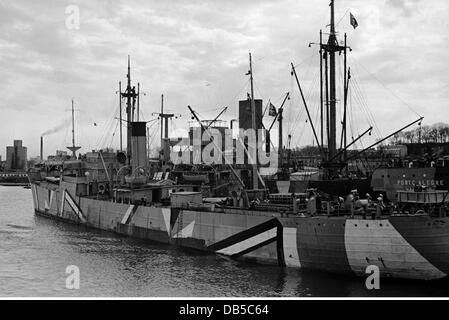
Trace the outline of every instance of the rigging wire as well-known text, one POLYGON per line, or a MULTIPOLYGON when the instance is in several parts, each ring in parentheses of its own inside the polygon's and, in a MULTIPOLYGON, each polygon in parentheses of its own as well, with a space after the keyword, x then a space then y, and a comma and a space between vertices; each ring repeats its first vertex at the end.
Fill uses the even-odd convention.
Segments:
MULTIPOLYGON (((295 69, 299 69, 297 68, 299 67, 305 63, 310 61, 316 54, 316 52, 313 52, 310 56, 301 61, 295 65, 294 64, 295 69)), ((310 63, 307 64, 310 66, 310 63)))
MULTIPOLYGON (((336 89, 336 94, 337 95, 341 95, 341 92, 344 91, 344 79, 343 75, 344 71, 342 66, 341 59, 336 59, 337 61, 337 66, 339 81, 337 82, 336 89), (343 89, 342 87, 341 83, 342 85, 343 83, 343 89)), ((344 103, 344 93, 343 94, 343 98, 338 99, 337 96, 336 97, 336 102, 340 101, 339 108, 336 108, 338 112, 338 116, 340 120, 340 125, 335 127, 340 127, 341 131, 340 130, 340 135, 337 134, 337 147, 339 144, 339 140, 341 140, 341 135, 343 131, 344 103)), ((343 144, 342 147, 344 147, 343 144)))
POLYGON ((117 131, 117 129, 119 125, 119 121, 117 121, 114 131, 111 137, 110 144, 109 142, 108 148, 111 148, 114 141, 114 138, 117 131))
MULTIPOLYGON (((316 73, 314 78, 309 87, 306 96, 307 101, 309 101, 309 108, 310 110, 314 110, 314 112, 311 117, 313 120, 315 117, 315 121, 312 123, 316 126, 317 122, 317 118, 319 114, 319 110, 318 106, 317 101, 316 99, 319 91, 313 89, 317 86, 319 77, 320 76, 316 73)), ((308 132, 310 136, 308 136, 309 140, 311 138, 313 143, 315 141, 313 136, 311 135, 311 131, 308 131, 308 132)), ((305 122, 306 123, 308 123, 309 119, 307 118, 305 122)), ((310 126, 306 125, 305 125, 303 129, 310 126)))
MULTIPOLYGON (((298 120, 300 114, 302 115, 303 110, 304 112, 304 108, 300 108, 298 112, 301 112, 296 118, 294 122, 287 122, 288 124, 287 131, 290 135, 292 132, 293 128, 292 128, 298 120)), ((307 79, 309 79, 309 75, 311 71, 314 68, 312 68, 310 63, 308 63, 308 67, 305 70, 304 77, 302 78, 307 79)), ((295 68, 296 68, 306 62, 310 62, 310 61, 316 54, 317 53, 313 53, 313 54, 295 66, 295 68)), ((298 89, 293 87, 297 84, 295 84, 293 80, 293 77, 291 75, 291 92, 294 92, 298 89)), ((293 106, 291 106, 290 111, 289 113, 294 111, 293 110, 293 106)), ((312 83, 314 79, 315 78, 312 78, 312 83)), ((291 96, 291 100, 292 102, 292 98, 291 96)), ((298 104, 299 106, 299 101, 298 104)))
POLYGON ((262 100, 266 100, 268 99, 264 99, 266 98, 264 97, 259 89, 259 88, 256 83, 257 82, 253 80, 253 83, 254 87, 258 93, 262 100))
MULTIPOLYGON (((155 136, 158 131, 158 126, 155 126, 151 132, 152 133, 149 133, 149 142, 148 146, 151 151, 151 148, 153 144, 157 139, 150 139, 150 137, 151 137, 155 136)), ((151 129, 151 125, 150 127, 147 129, 151 129)))
POLYGON ((118 114, 119 110, 119 106, 117 105, 111 116, 108 117, 108 120, 105 126, 105 131, 104 129, 103 133, 97 141, 95 145, 96 145, 97 149, 102 147, 106 145, 108 137, 107 137, 112 131, 112 129, 114 122, 115 119, 118 114))
MULTIPOLYGON (((349 103, 349 110, 348 115, 350 127, 351 139, 353 140, 355 139, 354 130, 354 119, 353 115, 354 111, 352 99, 352 87, 349 87, 348 89, 349 103)), ((358 131, 357 132, 358 134, 358 131)))
MULTIPOLYGON (((316 98, 318 94, 318 91, 313 89, 317 86, 317 85, 319 81, 319 70, 316 70, 314 74, 312 74, 312 80, 311 80, 306 93, 305 98, 309 103, 309 107, 314 107, 316 113, 319 108, 316 108, 316 98)), ((294 121, 290 123, 289 132, 287 133, 292 134, 293 130, 294 130, 292 126, 296 126, 300 121, 300 120, 305 113, 305 106, 301 106, 299 111, 294 121)), ((305 128, 309 125, 304 125, 300 130, 300 134, 298 137, 299 140, 303 135, 305 128)), ((306 123, 310 120, 306 119, 306 123)), ((295 139, 295 143, 296 141, 300 142, 295 139)))
POLYGON ((400 101, 406 106, 407 106, 410 111, 414 113, 419 117, 421 117, 421 115, 414 110, 411 106, 397 95, 390 89, 379 79, 372 73, 371 72, 367 70, 368 69, 354 57, 351 57, 354 59, 355 63, 359 65, 362 68, 371 76, 377 81, 388 91, 395 97, 400 101))
POLYGON ((373 130, 374 133, 377 138, 380 139, 382 138, 382 135, 379 129, 379 127, 376 120, 369 107, 364 97, 358 81, 357 77, 353 77, 353 80, 355 97, 358 101, 361 107, 363 112, 368 118, 369 123, 374 127, 373 130))
POLYGON ((338 21, 335 26, 336 28, 339 24, 347 14, 349 12, 350 8, 348 8, 343 15, 338 21))
MULTIPOLYGON (((238 96, 240 96, 244 90, 245 89, 247 89, 247 86, 250 81, 250 79, 249 78, 245 80, 243 84, 239 90, 235 95, 225 106, 231 106, 238 98, 238 96)), ((219 109, 221 109, 220 107, 219 109)))

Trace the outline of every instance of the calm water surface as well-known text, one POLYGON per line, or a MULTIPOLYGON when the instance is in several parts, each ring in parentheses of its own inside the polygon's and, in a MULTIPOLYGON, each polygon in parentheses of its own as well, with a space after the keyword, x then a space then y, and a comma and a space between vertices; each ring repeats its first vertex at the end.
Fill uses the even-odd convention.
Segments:
POLYGON ((34 215, 31 191, 20 187, 0 187, 0 296, 41 296, 90 296, 97 297, 120 296, 187 297, 269 297, 346 296, 449 296, 449 282, 429 283, 402 281, 381 281, 381 290, 372 291, 365 289, 364 280, 325 274, 244 263, 213 255, 206 255, 184 251, 171 247, 128 238, 105 232, 101 232, 43 218, 34 215), (66 289, 66 268, 69 264, 79 266, 81 278, 79 291, 66 289))

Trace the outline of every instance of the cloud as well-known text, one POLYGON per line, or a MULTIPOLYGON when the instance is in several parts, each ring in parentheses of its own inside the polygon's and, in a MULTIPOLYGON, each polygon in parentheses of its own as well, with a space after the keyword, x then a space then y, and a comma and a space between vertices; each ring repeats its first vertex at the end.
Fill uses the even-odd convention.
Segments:
MULTIPOLYGON (((214 117, 223 106, 230 107, 223 118, 229 120, 237 117, 238 100, 245 97, 248 90, 248 51, 253 53, 256 96, 277 103, 288 90, 293 95, 286 107, 285 134, 292 134, 292 144, 311 144, 312 136, 296 86, 290 75, 290 61, 298 65, 298 74, 306 91, 313 117, 317 120, 318 96, 317 70, 319 61, 317 47, 308 47, 308 42, 318 42, 320 28, 324 33, 329 22, 328 1, 311 2, 291 0, 264 1, 238 0, 223 1, 175 0, 168 1, 146 0, 117 1, 113 0, 40 1, 22 0, 14 2, 0 1, 0 67, 2 71, 0 146, 8 145, 16 138, 23 138, 31 156, 39 153, 39 142, 35 140, 40 134, 67 118, 72 97, 80 110, 76 113, 77 143, 83 146, 83 151, 106 146, 117 146, 116 121, 118 102, 118 81, 125 81, 127 54, 131 55, 133 81, 139 82, 146 96, 142 96, 141 109, 147 119, 160 110, 160 95, 165 94, 166 109, 184 115, 170 124, 177 133, 188 127, 188 104, 205 117, 214 117), (70 30, 65 27, 66 5, 78 5, 80 9, 80 30, 70 30)), ((449 44, 448 29, 449 4, 443 0, 435 0, 422 5, 418 1, 372 0, 361 2, 342 0, 336 2, 336 18, 340 38, 347 32, 349 45, 354 49, 349 59, 353 73, 379 126, 379 131, 387 134, 398 126, 397 119, 412 120, 416 116, 392 92, 431 122, 449 116, 449 112, 441 108, 447 98, 448 68, 446 57, 449 44), (357 16, 359 26, 355 31, 349 24, 348 9, 357 16)), ((46 153, 71 144, 69 128, 46 138, 46 153)), ((354 102, 354 131, 363 129, 367 121, 360 105, 354 102)))
POLYGON ((418 4, 421 0, 387 0, 386 3, 391 7, 400 11, 403 16, 408 17, 409 17, 416 11, 418 4))

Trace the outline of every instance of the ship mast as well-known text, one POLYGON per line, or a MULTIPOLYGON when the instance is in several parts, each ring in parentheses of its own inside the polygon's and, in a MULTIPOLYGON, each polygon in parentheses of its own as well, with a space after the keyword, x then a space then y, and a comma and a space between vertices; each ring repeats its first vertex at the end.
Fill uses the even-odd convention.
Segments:
POLYGON ((134 120, 134 111, 137 95, 135 88, 131 86, 130 58, 128 55, 128 65, 127 82, 127 86, 125 92, 121 93, 121 97, 126 98, 127 128, 127 156, 128 164, 130 164, 131 154, 132 154, 131 149, 132 148, 131 141, 132 132, 131 131, 132 126, 131 125, 134 120))
POLYGON ((123 148, 122 133, 122 99, 121 94, 122 96, 121 89, 121 81, 119 81, 119 117, 120 135, 120 152, 123 152, 123 148))
POLYGON ((161 98, 161 112, 157 114, 159 118, 160 116, 161 122, 161 144, 162 160, 165 161, 169 161, 168 145, 169 141, 168 140, 168 120, 176 116, 172 113, 164 113, 164 96, 162 93, 161 98))
POLYGON ((336 151, 336 92, 335 59, 335 51, 338 50, 338 45, 335 33, 334 16, 334 2, 335 1, 331 0, 331 9, 330 32, 328 41, 329 55, 329 61, 330 73, 329 78, 330 82, 329 87, 330 92, 329 93, 329 112, 330 120, 329 118, 330 139, 328 147, 329 149, 329 157, 331 158, 335 155, 336 151))
POLYGON ((72 121, 72 147, 75 147, 75 138, 74 121, 74 103, 73 98, 71 104, 72 121))
POLYGON ((75 135, 74 116, 74 101, 72 98, 71 103, 71 110, 72 128, 72 146, 66 148, 68 148, 71 152, 72 150, 72 157, 75 158, 76 158, 76 151, 80 149, 81 147, 75 145, 75 135))
MULTIPOLYGON (((346 35, 344 46, 340 46, 337 40, 335 28, 335 23, 334 0, 331 0, 330 5, 330 31, 327 43, 321 43, 321 31, 320 34, 320 53, 325 53, 320 57, 325 60, 325 91, 327 121, 328 139, 328 153, 323 165, 327 170, 326 171, 328 178, 336 174, 338 169, 341 169, 345 164, 338 160, 334 160, 337 153, 336 116, 336 53, 343 53, 345 56, 345 63, 346 61, 346 35)), ((344 86, 346 91, 346 62, 344 71, 345 77, 345 82, 344 86)), ((345 128, 343 128, 344 134, 346 135, 345 128)), ((322 72, 320 82, 322 83, 322 72)), ((323 99, 323 95, 321 95, 321 102, 323 99)), ((324 121, 322 117, 320 121, 324 121)), ((346 122, 342 125, 346 126, 346 122)))
MULTIPOLYGON (((161 132, 160 134, 161 138, 161 150, 163 150, 163 142, 164 137, 163 132, 164 123, 164 119, 161 115, 161 127, 160 126, 161 132)), ((164 96, 165 95, 161 94, 161 111, 160 115, 164 114, 164 96)))
MULTIPOLYGON (((250 79, 251 101, 251 119, 252 123, 251 128, 255 131, 256 143, 256 149, 258 145, 257 140, 258 136, 257 132, 256 121, 256 110, 254 96, 253 74, 252 65, 252 56, 250 52, 249 55, 249 65, 250 69, 249 71, 250 79)), ((257 148, 256 150, 256 155, 254 160, 253 169, 253 189, 258 189, 258 163, 257 148)))

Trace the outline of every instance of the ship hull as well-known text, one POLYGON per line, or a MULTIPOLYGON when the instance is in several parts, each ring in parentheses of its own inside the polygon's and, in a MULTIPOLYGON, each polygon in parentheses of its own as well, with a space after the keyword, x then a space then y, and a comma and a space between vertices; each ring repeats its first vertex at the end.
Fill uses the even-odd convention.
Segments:
POLYGON ((447 189, 449 185, 449 167, 425 167, 423 168, 380 168, 375 170, 372 177, 372 186, 373 190, 385 193, 386 197, 391 200, 395 200, 396 192, 402 190, 406 190, 420 185, 432 187, 438 189, 447 189))
POLYGON ((276 212, 263 212, 238 209, 221 209, 223 212, 191 210, 166 207, 138 206, 72 196, 68 190, 64 190, 55 185, 32 184, 32 192, 36 214, 68 222, 139 238, 229 256, 236 259, 250 259, 262 263, 363 276, 369 276, 366 272, 368 266, 376 265, 382 277, 430 280, 445 278, 449 271, 449 218, 432 218, 428 216, 392 216, 385 219, 371 220, 343 217, 318 216, 314 217, 301 217, 297 215, 282 215, 276 212))

